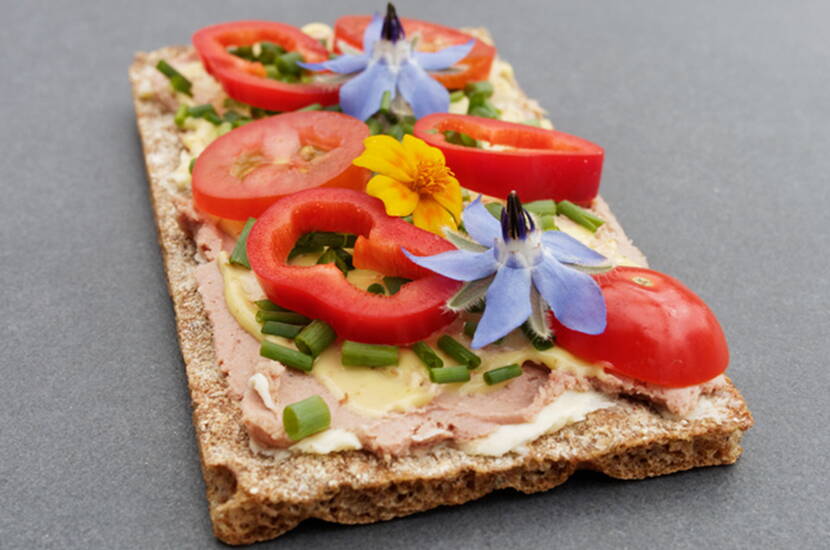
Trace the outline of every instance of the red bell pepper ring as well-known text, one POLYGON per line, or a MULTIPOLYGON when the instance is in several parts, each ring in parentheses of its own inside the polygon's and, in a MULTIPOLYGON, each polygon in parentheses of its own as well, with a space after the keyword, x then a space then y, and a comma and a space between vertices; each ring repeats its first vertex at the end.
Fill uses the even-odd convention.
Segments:
POLYGON ((414 134, 428 143, 442 150, 448 165, 465 188, 505 200, 511 190, 516 190, 525 202, 544 199, 565 200, 588 206, 598 193, 604 154, 602 147, 573 135, 522 124, 465 115, 437 113, 422 118, 415 123, 414 134), (498 150, 482 149, 448 143, 443 135, 447 131, 459 132, 494 145, 508 146, 510 149, 498 150))
POLYGON ((219 80, 228 95, 235 100, 260 108, 279 111, 291 111, 316 103, 331 105, 339 101, 339 83, 287 83, 267 78, 264 66, 260 62, 246 60, 228 52, 227 47, 249 45, 259 42, 268 41, 280 45, 287 51, 298 51, 303 57, 304 61, 312 63, 328 60, 328 52, 320 43, 297 28, 284 23, 261 21, 239 21, 225 23, 202 28, 193 35, 192 40, 207 71, 219 80))
POLYGON ((391 344, 408 344, 424 338, 451 322, 456 316, 444 306, 461 284, 415 265, 404 256, 402 247, 416 255, 431 255, 454 249, 446 240, 397 218, 389 217, 382 202, 362 192, 346 189, 327 188, 303 191, 284 197, 263 213, 253 227, 247 241, 247 254, 252 269, 269 299, 282 306, 312 318, 323 320, 332 326, 340 338, 368 343, 391 344), (293 266, 286 261, 298 238, 311 231, 331 231, 352 233, 358 236, 354 249, 353 261, 356 268, 371 269, 387 275, 413 279, 392 296, 379 296, 353 286, 335 265, 293 266))

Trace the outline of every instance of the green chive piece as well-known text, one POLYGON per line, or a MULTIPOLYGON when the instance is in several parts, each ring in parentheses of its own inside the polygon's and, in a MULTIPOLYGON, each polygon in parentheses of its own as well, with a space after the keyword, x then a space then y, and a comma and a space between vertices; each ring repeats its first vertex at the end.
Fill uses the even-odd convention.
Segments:
POLYGON ((557 211, 556 203, 552 200, 538 200, 522 204, 523 208, 529 212, 541 217, 547 215, 555 215, 557 211))
POLYGON ((295 325, 274 321, 266 321, 260 331, 264 334, 275 335, 291 339, 295 338, 304 328, 300 325, 295 325))
POLYGON ((341 350, 341 361, 344 366, 358 366, 379 367, 397 365, 399 360, 399 352, 398 347, 387 345, 379 345, 360 343, 346 340, 343 343, 341 350))
POLYGON ((307 241, 312 244, 313 244, 335 248, 341 248, 346 246, 348 239, 346 234, 331 232, 314 232, 306 234, 307 241))
POLYGON ((196 161, 196 157, 195 157, 190 160, 188 168, 189 173, 192 174, 196 161))
POLYGON ((589 211, 580 207, 569 201, 565 200, 558 203, 557 208, 558 213, 563 215, 592 232, 594 232, 606 222, 589 211))
POLYGON ((191 91, 192 83, 168 63, 164 60, 159 60, 156 66, 157 69, 168 78, 174 90, 175 90, 190 96, 192 95, 191 91))
POLYGON ((347 265, 341 257, 336 252, 337 249, 329 248, 319 257, 316 263, 319 265, 332 263, 346 276, 349 270, 347 265))
POLYGON ((322 105, 319 103, 313 103, 297 110, 297 112, 312 111, 318 111, 322 110, 322 105))
POLYGON ((413 344, 411 348, 412 350, 425 366, 429 368, 440 368, 444 366, 444 362, 426 342, 418 342, 413 344))
POLYGON ((285 53, 285 49, 275 43, 264 41, 259 43, 260 47, 260 53, 258 59, 263 65, 271 65, 275 63, 277 57, 285 53))
POLYGON ((504 208, 502 204, 495 202, 491 202, 484 205, 490 214, 494 216, 497 220, 501 220, 501 215, 503 208, 504 208))
POLYGON ((255 305, 261 310, 268 311, 281 311, 285 312, 290 311, 274 303, 267 299, 255 301, 255 305))
POLYGON ((456 90, 450 93, 450 102, 455 102, 459 101, 465 97, 465 93, 464 90, 456 90))
POLYGON ((478 141, 466 134, 450 130, 443 132, 445 141, 452 144, 476 148, 478 147, 478 141))
POLYGON ((346 234, 346 239, 343 247, 346 248, 354 248, 355 244, 356 244, 357 236, 353 234, 346 234))
POLYGON ((239 46, 235 48, 231 48, 227 51, 233 55, 237 56, 247 60, 252 61, 256 60, 256 59, 253 53, 253 49, 251 45, 247 45, 243 46, 239 46))
POLYGON ((184 104, 180 104, 176 112, 174 117, 174 121, 177 127, 182 128, 188 116, 188 107, 184 104))
POLYGON ((494 88, 491 82, 484 80, 486 81, 468 82, 464 89, 464 93, 468 96, 472 96, 479 95, 488 98, 492 96, 494 92, 494 88))
POLYGON ((555 222, 555 215, 542 215, 541 218, 541 224, 543 231, 554 230, 558 230, 558 227, 555 222))
POLYGON ((246 118, 235 110, 229 109, 222 116, 223 120, 232 124, 236 124, 246 118))
POLYGON ((348 270, 354 269, 353 259, 352 254, 341 248, 333 248, 334 252, 337 257, 343 262, 348 270))
POLYGON ((300 351, 315 358, 331 345, 336 340, 336 334, 332 327, 326 323, 320 320, 314 320, 310 324, 303 328, 295 338, 295 344, 300 351))
POLYGON ((488 385, 492 385, 520 376, 523 372, 522 368, 517 364, 513 364, 486 371, 483 376, 484 380, 488 385))
POLYGON ((279 56, 275 60, 276 66, 280 73, 287 76, 299 77, 301 73, 302 69, 297 63, 303 61, 303 57, 300 53, 295 51, 296 52, 289 52, 279 56))
POLYGON ((283 426, 288 437, 293 441, 297 441, 327 429, 331 422, 331 414, 326 402, 317 394, 304 400, 287 405, 283 411, 283 426))
POLYGON ((437 368, 430 368, 429 371, 430 380, 434 383, 440 384, 466 382, 470 380, 470 373, 468 369, 464 364, 459 366, 437 368))
POLYGON ((274 321, 296 325, 305 325, 311 322, 311 319, 301 314, 289 311, 269 311, 259 310, 256 314, 256 318, 257 322, 263 323, 267 321, 274 321))
POLYGON ((260 353, 261 356, 277 361, 288 367, 307 372, 312 371, 313 361, 312 357, 296 350, 271 342, 267 340, 263 340, 261 344, 260 353))
POLYGON ((248 269, 250 269, 250 265, 248 260, 246 248, 247 240, 249 234, 256 220, 255 218, 249 218, 246 223, 229 258, 229 263, 243 266, 248 269))
POLYGON ((469 350, 459 342, 450 336, 445 334, 440 337, 437 342, 439 349, 458 362, 464 364, 471 370, 477 368, 481 363, 481 358, 469 350))
POLYGON ((204 104, 188 108, 188 115, 195 118, 202 118, 210 122, 215 125, 220 125, 223 121, 216 112, 212 104, 204 104))
POLYGON ((498 119, 500 115, 499 111, 488 102, 484 104, 480 105, 475 105, 468 109, 468 114, 471 115, 486 118, 494 119, 498 119))
POLYGON ((536 350, 543 351, 551 348, 555 345, 555 341, 552 339, 545 339, 540 337, 532 331, 527 323, 525 323, 520 326, 522 331, 536 350))
POLYGON ((369 127, 370 135, 378 135, 383 133, 383 129, 381 123, 376 118, 371 118, 366 121, 367 126, 369 127))
POLYGON ((399 292, 402 286, 407 283, 411 282, 411 280, 406 278, 400 277, 384 277, 383 281, 389 291, 389 295, 393 295, 399 292))
POLYGON ((479 323, 478 321, 466 321, 463 327, 463 333, 468 336, 472 338, 474 335, 479 323))
POLYGON ((372 283, 366 290, 371 293, 380 295, 384 295, 386 294, 386 290, 384 286, 378 283, 372 283))
POLYGON ((380 104, 379 111, 385 113, 390 111, 391 103, 391 92, 387 89, 383 94, 380 104))

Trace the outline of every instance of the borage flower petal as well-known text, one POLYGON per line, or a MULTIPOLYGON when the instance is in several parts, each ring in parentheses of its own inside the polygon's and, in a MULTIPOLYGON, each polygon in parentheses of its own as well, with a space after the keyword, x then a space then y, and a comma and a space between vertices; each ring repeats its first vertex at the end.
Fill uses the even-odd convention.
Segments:
POLYGON ((355 77, 341 87, 340 94, 341 106, 345 112, 361 120, 365 120, 377 111, 383 96, 387 92, 394 95, 396 84, 396 75, 391 72, 385 62, 381 60, 370 62, 366 70, 355 77))
POLYGON ((309 63, 299 62, 298 65, 308 70, 321 71, 326 70, 341 74, 349 74, 364 70, 368 66, 370 59, 368 55, 342 55, 337 58, 317 63, 309 63))
POLYGON ((601 334, 606 328, 606 306, 600 288, 591 276, 560 264, 555 257, 546 252, 543 259, 534 270, 532 276, 534 285, 551 307, 554 315, 565 327, 588 334, 601 334))
POLYGON ((542 234, 542 242, 559 262, 589 266, 596 266, 608 264, 608 259, 571 236, 561 231, 548 231, 542 234))
POLYGON ((470 281, 484 278, 495 272, 498 266, 493 249, 479 253, 462 250, 453 250, 435 255, 421 257, 413 255, 404 248, 403 253, 415 264, 454 280, 463 281, 470 281))
POLYGON ((475 40, 471 40, 466 43, 451 46, 436 52, 420 52, 416 51, 413 55, 416 62, 426 71, 442 70, 452 66, 467 56, 470 52, 475 44, 475 40))
POLYGON ((370 54, 375 44, 379 40, 383 24, 383 16, 378 12, 374 12, 372 19, 365 29, 363 37, 363 50, 366 54, 370 54))
POLYGON ((473 239, 483 246, 492 247, 497 239, 501 239, 502 233, 500 223, 494 218, 486 208, 478 197, 464 209, 463 215, 463 219, 466 231, 473 239))
POLYGON ((505 265, 499 269, 494 280, 486 294, 486 308, 476 330, 471 345, 473 349, 478 349, 506 335, 521 325, 531 314, 530 294, 532 277, 530 268, 513 268, 505 265))
POLYGON ((411 107, 416 118, 420 118, 436 112, 448 112, 450 103, 449 94, 445 87, 430 76, 423 68, 412 62, 404 62, 401 67, 397 84, 398 90, 405 100, 411 107))

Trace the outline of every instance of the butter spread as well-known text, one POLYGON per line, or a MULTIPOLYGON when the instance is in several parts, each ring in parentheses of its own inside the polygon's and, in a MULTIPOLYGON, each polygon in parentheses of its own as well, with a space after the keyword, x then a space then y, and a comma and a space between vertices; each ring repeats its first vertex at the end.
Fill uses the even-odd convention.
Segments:
POLYGON ((255 373, 249 380, 249 386, 256 391, 266 408, 276 413, 278 412, 277 406, 274 402, 270 392, 270 383, 263 373, 255 373))
POLYGON ((332 452, 363 449, 360 441, 354 433, 347 430, 336 428, 332 428, 305 438, 288 448, 291 451, 296 451, 317 454, 327 454, 332 452))
POLYGON ((613 406, 618 402, 601 393, 594 391, 578 391, 568 390, 542 409, 531 422, 500 426, 490 434, 484 437, 459 443, 457 447, 469 454, 495 456, 499 456, 512 451, 521 453, 526 445, 546 433, 556 431, 571 423, 582 421, 590 412, 613 406))

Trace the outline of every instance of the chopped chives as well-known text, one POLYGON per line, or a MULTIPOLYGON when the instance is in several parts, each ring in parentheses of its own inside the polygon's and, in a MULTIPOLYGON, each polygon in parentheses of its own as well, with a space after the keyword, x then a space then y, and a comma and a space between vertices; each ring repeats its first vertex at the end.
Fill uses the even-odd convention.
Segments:
POLYGON ((499 111, 488 102, 481 105, 474 105, 468 110, 468 114, 484 118, 499 119, 499 111))
POLYGON ((379 111, 385 113, 389 111, 391 106, 391 91, 387 90, 383 92, 383 93, 379 109, 379 111))
POLYGON ((296 325, 275 321, 266 321, 261 329, 261 333, 266 334, 279 336, 291 339, 295 338, 304 328, 300 325, 296 325))
POLYGON ((251 61, 257 60, 253 52, 253 49, 251 45, 246 45, 244 46, 239 46, 235 48, 231 48, 228 50, 231 54, 242 58, 251 61))
POLYGON ((310 324, 303 328, 295 338, 295 344, 300 351, 313 357, 316 357, 332 344, 336 338, 336 334, 332 327, 326 323, 320 320, 314 320, 310 324))
POLYGON ((301 53, 294 51, 296 52, 290 52, 277 56, 275 60, 275 63, 281 74, 291 77, 297 77, 301 74, 302 68, 296 63, 304 61, 301 53))
POLYGON ((463 333, 468 336, 472 338, 473 337, 478 326, 478 321, 466 321, 463 327, 463 333))
POLYGON ((177 127, 182 128, 188 116, 188 112, 189 110, 186 104, 180 104, 178 107, 174 117, 174 121, 177 127))
POLYGON ((472 369, 477 368, 481 363, 481 358, 469 350, 459 342, 450 336, 445 334, 440 337, 437 343, 439 348, 449 356, 460 363, 467 365, 467 368, 472 369))
POLYGON ((193 157, 190 161, 189 163, 188 170, 191 175, 196 162, 196 157, 193 157))
POLYGON ((465 382, 470 380, 470 373, 468 369, 465 365, 437 368, 430 368, 429 371, 430 380, 434 383, 440 384, 451 383, 465 382))
POLYGON ((449 130, 444 132, 443 132, 445 140, 449 143, 463 146, 477 148, 478 144, 477 140, 467 134, 449 130))
POLYGON ((543 339, 532 331, 527 323, 523 323, 521 326, 521 330, 536 350, 543 351, 552 348, 555 344, 554 339, 543 339))
POLYGON ((491 202, 484 205, 490 214, 494 216, 497 220, 501 220, 501 214, 504 207, 501 203, 491 202))
POLYGON ((520 376, 523 372, 521 367, 517 364, 513 364, 486 371, 483 376, 484 380, 488 385, 492 385, 520 376))
POLYGON ((393 295, 400 291, 401 287, 405 284, 411 282, 411 280, 406 278, 400 277, 393 277, 389 276, 383 278, 383 281, 389 291, 389 295, 393 295))
POLYGON ((589 211, 580 207, 570 201, 564 200, 558 203, 557 208, 558 213, 567 217, 576 223, 584 227, 592 232, 594 232, 606 222, 589 211))
POLYGON ((450 93, 450 102, 457 102, 464 98, 465 94, 464 90, 456 90, 450 93))
POLYGON ((267 321, 276 321, 296 325, 305 325, 311 322, 311 319, 301 314, 289 311, 269 311, 259 310, 256 314, 256 318, 257 322, 263 323, 267 321))
POLYGON ((443 360, 441 359, 429 345, 424 342, 417 342, 411 346, 412 350, 425 366, 429 368, 439 368, 444 366, 443 360))
POLYGON ((288 367, 307 372, 312 370, 313 361, 312 357, 301 352, 266 340, 261 341, 260 354, 262 356, 277 361, 288 367))
POLYGON ((246 223, 229 258, 229 263, 243 266, 248 269, 250 269, 250 265, 248 260, 246 248, 247 240, 249 234, 256 220, 255 218, 249 218, 246 223))
POLYGON ((257 60, 261 62, 264 65, 269 65, 274 64, 277 57, 285 53, 285 49, 275 43, 264 41, 259 43, 260 48, 260 52, 257 60))
POLYGON ((191 91, 192 83, 168 63, 164 60, 159 60, 156 66, 157 69, 168 78, 174 90, 190 96, 192 95, 191 91))
POLYGON ((384 286, 378 283, 372 283, 366 290, 371 293, 380 295, 384 295, 386 294, 386 290, 384 286))
POLYGON ((355 342, 347 340, 343 342, 341 349, 341 361, 343 365, 350 366, 359 366, 380 367, 394 365, 398 365, 398 349, 396 346, 368 344, 355 342))
POLYGON ((558 230, 558 227, 555 222, 555 215, 542 215, 541 218, 541 226, 543 231, 554 230, 558 230))
POLYGON ((285 407, 283 411, 283 428, 290 439, 297 441, 326 429, 330 426, 331 420, 330 411, 325 401, 317 394, 301 401, 293 403, 285 407))
POLYGON ((352 254, 341 248, 333 248, 334 252, 337 257, 346 265, 347 271, 354 269, 353 259, 352 254))
POLYGON ((488 98, 492 96, 494 92, 494 87, 489 81, 483 80, 485 81, 471 82, 467 83, 464 89, 464 93, 468 96, 472 96, 479 95, 488 98))
POLYGON ((274 303, 267 299, 262 300, 255 301, 255 305, 261 310, 270 311, 290 311, 274 303))
POLYGON ((538 200, 522 204, 523 208, 529 212, 541 217, 547 215, 555 215, 557 211, 556 203, 552 200, 538 200))
POLYGON ((316 263, 319 265, 333 263, 343 273, 344 277, 349 272, 348 266, 345 262, 336 252, 337 249, 329 248, 319 257, 316 263))

